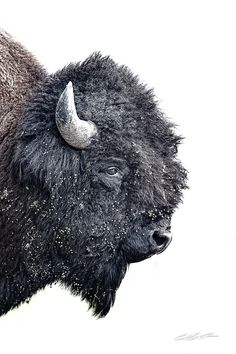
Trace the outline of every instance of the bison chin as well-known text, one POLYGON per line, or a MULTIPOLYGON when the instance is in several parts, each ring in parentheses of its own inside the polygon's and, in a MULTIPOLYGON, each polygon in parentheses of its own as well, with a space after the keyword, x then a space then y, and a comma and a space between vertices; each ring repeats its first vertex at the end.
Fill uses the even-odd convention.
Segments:
POLYGON ((118 257, 107 261, 101 260, 95 263, 92 261, 93 264, 87 264, 82 270, 80 265, 70 271, 69 275, 63 280, 63 284, 70 290, 73 295, 80 295, 82 299, 87 301, 89 305, 89 309, 92 309, 93 315, 100 318, 106 316, 110 309, 113 305, 115 300, 116 291, 125 275, 128 266, 118 257))

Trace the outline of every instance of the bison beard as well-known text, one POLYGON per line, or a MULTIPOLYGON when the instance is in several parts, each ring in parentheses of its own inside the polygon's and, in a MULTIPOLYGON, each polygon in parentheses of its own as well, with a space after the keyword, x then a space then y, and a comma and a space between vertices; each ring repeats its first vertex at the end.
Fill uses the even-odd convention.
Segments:
POLYGON ((72 269, 70 273, 64 280, 65 285, 69 288, 74 295, 79 295, 89 303, 89 308, 93 309, 93 314, 99 317, 105 316, 109 311, 115 300, 115 295, 116 291, 125 275, 127 264, 124 264, 124 260, 119 257, 115 257, 105 264, 99 261, 97 265, 83 271, 80 269, 72 269))
POLYGON ((147 89, 126 67, 117 65, 113 60, 95 53, 82 63, 70 65, 52 75, 48 75, 29 53, 5 33, 0 33, 0 43, 2 50, 0 54, 0 253, 0 316, 21 303, 30 299, 32 295, 49 284, 58 283, 86 300, 96 316, 104 317, 114 303, 116 292, 130 263, 137 262, 164 251, 170 242, 169 234, 171 217, 181 200, 183 190, 186 186, 186 171, 176 157, 181 137, 174 134, 174 125, 168 121, 158 107, 152 91, 147 89))

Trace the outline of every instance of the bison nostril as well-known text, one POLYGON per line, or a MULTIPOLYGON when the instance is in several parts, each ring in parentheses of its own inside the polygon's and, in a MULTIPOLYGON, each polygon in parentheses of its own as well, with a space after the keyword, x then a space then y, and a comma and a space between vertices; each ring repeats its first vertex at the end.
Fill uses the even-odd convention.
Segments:
POLYGON ((166 248, 171 241, 171 237, 170 234, 160 234, 159 232, 155 231, 154 232, 152 236, 152 238, 153 238, 155 242, 159 249, 160 248, 166 248))

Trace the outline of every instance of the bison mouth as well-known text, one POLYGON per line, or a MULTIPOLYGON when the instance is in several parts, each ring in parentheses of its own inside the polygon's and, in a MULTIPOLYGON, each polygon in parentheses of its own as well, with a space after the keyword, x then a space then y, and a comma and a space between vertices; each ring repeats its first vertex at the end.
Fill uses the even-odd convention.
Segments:
POLYGON ((172 241, 172 237, 170 232, 162 233, 157 232, 159 231, 154 231, 150 237, 146 239, 145 238, 138 243, 138 242, 133 243, 131 238, 124 246, 125 254, 126 259, 128 263, 134 263, 142 261, 153 256, 161 253, 164 252, 171 242, 172 241))
POLYGON ((172 240, 170 221, 169 219, 166 219, 156 225, 154 224, 132 233, 125 239, 121 247, 123 253, 123 257, 126 259, 127 263, 133 263, 142 261, 154 255, 164 252, 171 242, 172 240))

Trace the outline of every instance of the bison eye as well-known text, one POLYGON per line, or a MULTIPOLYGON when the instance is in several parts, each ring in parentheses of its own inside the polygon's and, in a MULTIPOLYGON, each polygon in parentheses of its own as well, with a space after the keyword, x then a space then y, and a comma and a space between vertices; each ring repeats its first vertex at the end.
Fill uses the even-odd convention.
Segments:
POLYGON ((120 172, 119 168, 115 167, 112 166, 112 167, 107 168, 105 171, 106 174, 111 176, 115 176, 119 174, 120 172))

